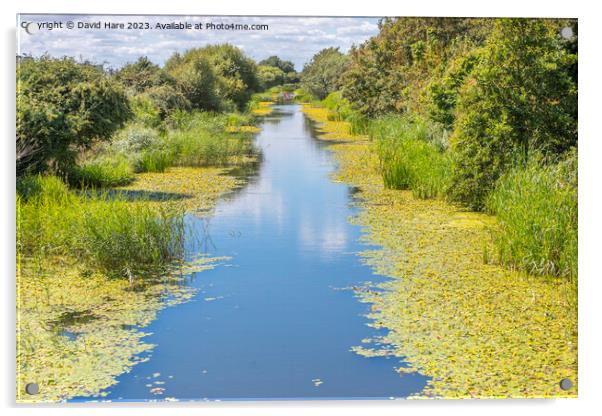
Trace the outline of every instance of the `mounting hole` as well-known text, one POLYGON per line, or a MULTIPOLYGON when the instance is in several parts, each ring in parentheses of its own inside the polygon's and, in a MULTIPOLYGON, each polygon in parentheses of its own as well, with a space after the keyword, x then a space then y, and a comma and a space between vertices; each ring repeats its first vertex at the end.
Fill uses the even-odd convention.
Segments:
POLYGON ((559 385, 561 389, 566 391, 567 390, 571 389, 573 386, 573 384, 570 379, 566 378, 565 378, 560 381, 559 385))
POLYGON ((572 39, 574 35, 573 30, 571 27, 564 27, 561 31, 561 36, 565 39, 572 39))
POLYGON ((37 383, 29 383, 25 386, 25 390, 27 394, 34 395, 38 394, 39 390, 39 387, 37 383))

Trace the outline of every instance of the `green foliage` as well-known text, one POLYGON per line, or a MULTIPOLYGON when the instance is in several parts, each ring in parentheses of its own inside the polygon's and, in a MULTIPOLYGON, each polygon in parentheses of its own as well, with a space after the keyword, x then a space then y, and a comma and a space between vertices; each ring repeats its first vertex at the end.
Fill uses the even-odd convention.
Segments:
POLYGON ((301 74, 301 86, 303 90, 320 100, 324 99, 328 94, 339 89, 342 75, 346 68, 349 61, 348 57, 340 52, 338 48, 331 47, 322 50, 314 55, 308 64, 306 64, 301 74))
POLYGON ((310 94, 301 88, 298 88, 294 90, 295 100, 296 98, 297 102, 304 103, 309 103, 315 100, 310 94))
POLYGON ((431 81, 426 89, 427 101, 426 109, 431 119, 442 124, 447 128, 452 128, 455 118, 455 109, 461 88, 466 78, 471 72, 478 60, 478 56, 472 50, 465 55, 461 55, 450 63, 446 68, 444 75, 440 78, 436 78, 431 81))
POLYGON ((116 79, 124 85, 127 89, 131 90, 133 94, 145 92, 148 89, 168 84, 175 85, 175 80, 171 77, 157 65, 152 63, 147 57, 140 57, 136 62, 127 64, 115 73, 116 79))
POLYGON ((545 164, 535 158, 524 166, 517 166, 502 176, 487 200, 487 209, 497 216, 499 226, 494 229, 494 238, 500 261, 531 273, 552 275, 568 277, 576 282, 577 275, 578 233, 578 196, 577 173, 577 153, 573 150, 566 159, 557 164, 545 164))
POLYGON ((122 88, 99 68, 89 63, 78 63, 71 58, 55 59, 44 56, 38 59, 30 58, 20 60, 17 70, 17 133, 17 171, 20 175, 26 172, 42 172, 48 169, 64 173, 74 164, 77 151, 91 147, 97 141, 106 141, 131 116, 127 98, 122 88))
POLYGON ((342 93, 340 91, 336 91, 329 94, 322 101, 323 106, 330 110, 329 120, 344 121, 351 117, 353 111, 350 103, 346 99, 342 97, 342 93))
POLYGON ((190 102, 182 92, 179 87, 169 84, 163 84, 165 85, 156 86, 149 89, 143 94, 154 104, 157 111, 158 118, 162 121, 169 117, 173 112, 178 110, 187 111, 191 109, 192 105, 190 102))
POLYGON ((183 128, 170 131, 165 141, 165 151, 172 156, 173 165, 186 166, 222 166, 255 153, 252 141, 252 136, 248 133, 241 133, 227 132, 227 127, 235 126, 240 122, 247 121, 247 118, 201 112, 190 113, 187 118, 180 121, 183 128))
POLYGON ((169 167, 173 165, 173 156, 165 151, 159 150, 150 150, 150 149, 141 153, 139 157, 136 161, 136 171, 141 172, 165 172, 169 167))
POLYGON ((240 110, 244 109, 253 92, 258 91, 260 87, 257 75, 257 68, 255 63, 244 55, 241 50, 234 46, 227 44, 221 44, 187 50, 183 55, 175 54, 166 62, 165 68, 182 86, 184 93, 194 108, 209 110, 230 109, 228 102, 232 103, 240 110))
POLYGON ((148 149, 159 148, 162 146, 163 142, 159 134, 156 129, 151 128, 139 123, 130 123, 116 134, 113 141, 112 146, 117 152, 125 155, 137 153, 148 149))
POLYGON ((159 272, 169 266, 173 261, 182 259, 184 229, 182 212, 174 207, 162 207, 155 211, 142 202, 129 202, 117 193, 92 193, 81 195, 70 192, 61 180, 52 176, 30 176, 18 180, 17 208, 20 214, 18 246, 22 255, 44 262, 50 256, 66 256, 78 258, 89 266, 98 268, 115 277, 145 276, 159 272))
POLYGON ((294 64, 290 61, 285 61, 278 57, 274 55, 259 62, 258 65, 261 66, 268 66, 280 69, 283 73, 287 74, 291 73, 295 73, 294 64))
POLYGON ((379 34, 358 47, 351 48, 350 54, 350 65, 344 75, 343 86, 343 94, 362 115, 374 117, 393 112, 404 112, 410 110, 417 112, 421 110, 420 100, 423 90, 437 69, 443 67, 449 59, 456 55, 465 43, 479 45, 483 40, 485 32, 491 21, 487 19, 455 18, 429 18, 403 17, 401 18, 384 18, 379 24, 380 30, 379 34))
POLYGON ((130 164, 126 158, 121 157, 114 159, 109 159, 103 158, 86 162, 81 166, 75 166, 70 173, 69 178, 71 183, 85 187, 101 188, 125 185, 134 180, 134 173, 130 164))
POLYGON ((385 187, 392 189, 410 189, 417 198, 431 198, 440 197, 445 194, 448 184, 451 167, 450 153, 443 151, 441 144, 444 140, 439 136, 443 132, 435 126, 430 125, 420 118, 407 115, 402 117, 392 115, 377 120, 371 123, 367 130, 372 137, 377 139, 377 149, 380 161, 383 180, 385 187))
POLYGON ((130 101, 131 108, 136 122, 145 126, 148 128, 158 128, 161 124, 162 119, 161 116, 161 111, 158 105, 148 96, 144 94, 139 94, 131 98, 130 101))
POLYGON ((213 110, 219 109, 221 105, 217 90, 217 77, 213 67, 208 57, 204 56, 196 49, 187 53, 183 56, 176 53, 169 58, 165 65, 165 70, 176 79, 184 95, 194 109, 213 110))
POLYGON ((260 85, 262 89, 269 89, 275 86, 280 85, 287 81, 286 74, 282 70, 277 67, 271 66, 266 66, 260 65, 258 68, 258 77, 260 85))
POLYGON ((479 60, 462 88, 457 108, 457 116, 451 141, 456 154, 452 186, 450 190, 451 197, 475 209, 482 209, 487 194, 494 186, 496 181, 517 157, 528 159, 529 155, 536 150, 546 155, 561 154, 577 144, 577 89, 570 75, 570 68, 577 57, 566 52, 559 43, 559 35, 543 21, 530 19, 500 19, 485 46, 479 53, 479 60))

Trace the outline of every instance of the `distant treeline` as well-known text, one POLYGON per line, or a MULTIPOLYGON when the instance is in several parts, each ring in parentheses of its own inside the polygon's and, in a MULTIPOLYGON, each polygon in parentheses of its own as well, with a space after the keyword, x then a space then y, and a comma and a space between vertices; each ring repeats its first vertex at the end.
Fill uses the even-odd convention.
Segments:
POLYGON ((196 110, 226 113, 245 110, 253 94, 280 85, 297 83, 299 78, 292 63, 273 56, 257 63, 244 55, 239 48, 226 44, 191 49, 172 55, 162 68, 144 57, 115 71, 107 72, 101 66, 86 62, 78 62, 71 57, 57 58, 43 56, 39 58, 18 57, 17 80, 17 175, 50 171, 64 174, 74 165, 79 154, 99 142, 108 142, 114 134, 130 120, 142 120, 153 129, 179 112, 196 110))

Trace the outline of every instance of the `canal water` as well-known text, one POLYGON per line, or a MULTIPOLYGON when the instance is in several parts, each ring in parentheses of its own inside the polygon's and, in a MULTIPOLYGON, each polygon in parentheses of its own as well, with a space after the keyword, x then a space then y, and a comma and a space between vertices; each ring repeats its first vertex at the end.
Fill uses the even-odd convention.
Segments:
POLYGON ((274 114, 264 120, 256 140, 264 155, 258 171, 244 188, 220 202, 209 218, 189 216, 188 220, 201 236, 191 247, 206 250, 209 256, 228 257, 211 270, 199 272, 188 280, 199 291, 192 301, 162 310, 155 321, 143 330, 150 334, 144 341, 157 345, 147 359, 116 379, 118 383, 107 390, 107 400, 198 400, 360 398, 389 398, 406 397, 423 389, 428 378, 418 374, 398 374, 394 369, 404 364, 396 357, 363 357, 350 350, 353 346, 362 346, 362 340, 384 334, 366 324, 369 305, 360 303, 349 288, 380 279, 355 254, 367 248, 359 242, 360 228, 349 223, 348 218, 355 215, 352 189, 344 184, 334 183, 330 177, 337 166, 326 144, 317 140, 313 124, 296 105, 275 106, 274 114))

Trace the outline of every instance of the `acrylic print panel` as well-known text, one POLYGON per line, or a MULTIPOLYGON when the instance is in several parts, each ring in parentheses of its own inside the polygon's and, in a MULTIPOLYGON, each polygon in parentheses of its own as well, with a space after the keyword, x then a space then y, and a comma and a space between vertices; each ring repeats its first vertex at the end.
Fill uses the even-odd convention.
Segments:
POLYGON ((18 15, 16 176, 17 180, 17 402, 158 401, 300 399, 499 398, 576 397, 577 391, 577 21, 566 19, 393 18, 64 15, 18 15))

